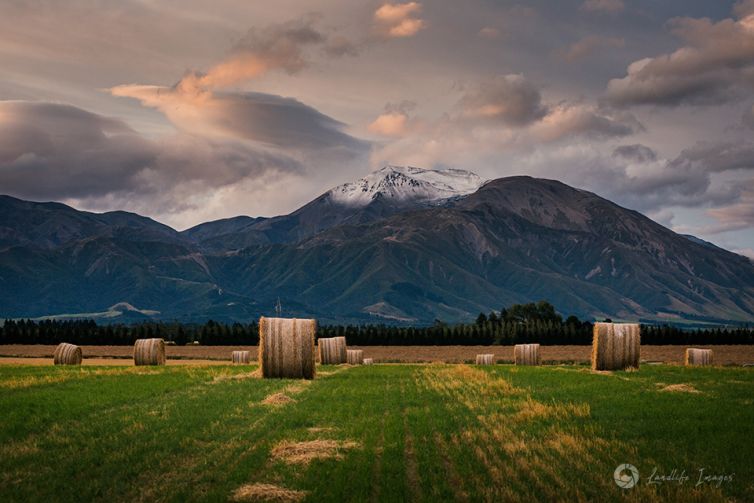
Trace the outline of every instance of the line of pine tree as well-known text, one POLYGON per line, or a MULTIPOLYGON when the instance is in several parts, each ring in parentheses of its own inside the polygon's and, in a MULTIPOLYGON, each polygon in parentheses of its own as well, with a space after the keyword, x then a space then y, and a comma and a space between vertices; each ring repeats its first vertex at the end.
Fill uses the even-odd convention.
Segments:
MULTIPOLYGON (((590 345, 592 340, 592 323, 570 316, 564 320, 549 303, 543 302, 515 305, 488 314, 480 313, 474 323, 448 324, 437 320, 431 326, 361 325, 328 325, 319 327, 318 337, 345 336, 350 345, 480 345, 530 343, 550 345, 590 345)), ((219 323, 211 320, 203 324, 189 324, 150 321, 132 325, 116 324, 98 325, 94 320, 6 320, 0 330, 0 344, 57 344, 61 342, 88 345, 132 345, 136 339, 157 337, 182 345, 196 342, 203 345, 256 345, 258 341, 258 323, 219 323)), ((666 325, 642 325, 642 344, 656 345, 671 344, 695 345, 714 344, 754 344, 754 329, 747 327, 722 327, 688 330, 666 325)))

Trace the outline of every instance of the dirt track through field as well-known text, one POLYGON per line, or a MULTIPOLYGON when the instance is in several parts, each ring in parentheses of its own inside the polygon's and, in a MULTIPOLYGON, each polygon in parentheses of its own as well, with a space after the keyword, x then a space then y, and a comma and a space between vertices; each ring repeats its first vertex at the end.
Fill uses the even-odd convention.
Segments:
MULTIPOLYGON (((473 362, 477 354, 494 353, 496 361, 509 363, 513 361, 513 346, 352 346, 351 349, 363 349, 365 357, 372 358, 378 363, 418 363, 441 362, 450 363, 473 362)), ((168 365, 206 365, 230 363, 231 353, 235 350, 251 350, 252 360, 256 360, 257 346, 166 346, 168 365)), ((29 364, 38 365, 51 364, 55 345, 0 345, 0 364, 29 364)), ((82 346, 85 365, 132 365, 133 348, 129 346, 82 346)), ((586 363, 590 361, 591 346, 541 346, 542 363, 586 363)), ((754 364, 754 345, 709 345, 700 347, 713 349, 715 365, 733 365, 754 364)), ((661 362, 671 364, 683 364, 686 346, 681 345, 657 346, 644 345, 641 349, 641 362, 661 362)))

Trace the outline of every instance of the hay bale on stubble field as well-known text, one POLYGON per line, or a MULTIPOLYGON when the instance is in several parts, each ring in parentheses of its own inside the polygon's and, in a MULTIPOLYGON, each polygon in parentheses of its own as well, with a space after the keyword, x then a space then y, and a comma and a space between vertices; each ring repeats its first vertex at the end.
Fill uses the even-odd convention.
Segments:
POLYGON ((363 354, 363 350, 347 350, 347 363, 353 365, 358 365, 363 364, 364 360, 363 354))
POLYGON ((479 354, 477 355, 476 356, 476 364, 479 365, 490 365, 494 364, 494 354, 479 354))
POLYGON ((515 365, 525 365, 536 366, 541 364, 539 348, 540 350, 540 344, 518 344, 514 346, 514 361, 515 365))
POLYGON ((294 319, 261 317, 259 324, 260 335, 259 348, 259 361, 263 378, 298 378, 313 379, 315 375, 315 339, 317 327, 317 322, 313 319, 294 319))
POLYGON ((629 323, 607 323, 599 322, 593 326, 592 370, 624 370, 630 368, 639 368, 640 354, 640 325, 629 323))
POLYGON ((366 365, 373 365, 374 363, 374 362, 373 358, 364 358, 363 360, 363 364, 366 365))
POLYGON ((240 350, 242 351, 232 351, 232 364, 250 364, 250 351, 246 351, 240 350))
POLYGON ((81 348, 79 346, 67 343, 61 343, 56 348, 53 355, 54 365, 81 365, 83 356, 81 348))
POLYGON ((135 365, 139 366, 146 365, 164 365, 166 361, 165 347, 164 340, 160 338, 152 338, 148 339, 140 339, 135 342, 134 347, 134 352, 133 356, 135 365))
POLYGON ((322 338, 318 340, 318 346, 320 361, 321 364, 342 364, 347 362, 347 352, 346 337, 334 337, 332 338, 322 338))
POLYGON ((685 366, 707 366, 713 364, 713 351, 709 349, 687 348, 685 354, 685 366))

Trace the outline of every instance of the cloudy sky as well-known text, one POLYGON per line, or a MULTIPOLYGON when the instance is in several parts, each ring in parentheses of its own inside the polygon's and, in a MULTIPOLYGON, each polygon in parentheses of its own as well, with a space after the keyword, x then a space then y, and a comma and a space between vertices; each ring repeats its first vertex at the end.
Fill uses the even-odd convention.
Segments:
POLYGON ((519 174, 552 178, 596 192, 680 232, 692 233, 740 253, 754 254, 754 0, 568 0, 554 1, 432 0, 404 3, 292 0, 271 2, 174 0, 4 0, 0 12, 0 192, 32 200, 58 200, 89 211, 124 209, 139 212, 181 229, 203 221, 242 214, 255 216, 287 213, 331 187, 355 179, 385 164, 468 169, 487 179, 519 174))

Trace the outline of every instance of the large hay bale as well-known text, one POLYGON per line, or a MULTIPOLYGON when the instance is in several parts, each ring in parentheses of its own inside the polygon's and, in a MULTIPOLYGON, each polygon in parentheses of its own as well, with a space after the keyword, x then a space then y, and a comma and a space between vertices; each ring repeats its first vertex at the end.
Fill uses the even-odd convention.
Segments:
POLYGON ((82 351, 79 346, 67 343, 61 343, 56 348, 53 355, 54 365, 80 365, 82 362, 82 351))
POLYGON ((599 322, 594 325, 593 331, 592 370, 624 370, 630 368, 639 368, 640 354, 640 325, 628 323, 603 323, 599 322))
POLYGON ((318 346, 320 361, 321 364, 342 364, 347 362, 347 352, 346 337, 334 337, 332 338, 322 338, 318 340, 318 346))
POLYGON ((709 349, 687 348, 685 354, 685 366, 705 366, 713 364, 713 351, 709 349))
POLYGON ((476 356, 476 364, 479 365, 490 365, 494 364, 494 354, 479 354, 477 355, 476 356))
POLYGON ((260 335, 259 348, 259 359, 263 378, 298 378, 313 379, 315 375, 315 339, 317 327, 317 322, 313 319, 294 319, 261 317, 259 324, 260 335))
POLYGON ((364 358, 363 360, 363 364, 366 365, 373 365, 374 363, 374 362, 373 358, 364 358))
POLYGON ((134 347, 134 364, 138 366, 147 365, 164 365, 166 360, 164 340, 160 338, 151 338, 149 339, 140 339, 135 342, 134 347))
POLYGON ((232 364, 249 364, 251 359, 250 358, 250 351, 232 351, 232 364))
POLYGON ((533 366, 540 365, 540 344, 518 344, 514 346, 514 361, 515 365, 529 365, 533 366))
POLYGON ((358 365, 363 364, 364 359, 363 354, 363 350, 347 350, 347 363, 353 365, 358 365))

